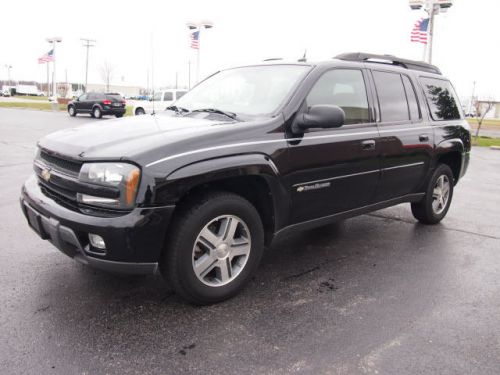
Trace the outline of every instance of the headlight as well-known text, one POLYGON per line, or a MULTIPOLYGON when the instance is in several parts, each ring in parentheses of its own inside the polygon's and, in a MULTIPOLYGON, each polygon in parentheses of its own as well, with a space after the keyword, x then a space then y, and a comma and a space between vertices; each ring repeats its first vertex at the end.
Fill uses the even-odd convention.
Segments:
POLYGON ((96 196, 80 193, 76 194, 79 202, 92 205, 115 208, 127 209, 133 207, 135 203, 135 199, 140 179, 140 172, 139 168, 131 164, 125 163, 85 163, 82 167, 79 176, 80 181, 103 186, 118 188, 120 193, 118 198, 109 198, 96 196))

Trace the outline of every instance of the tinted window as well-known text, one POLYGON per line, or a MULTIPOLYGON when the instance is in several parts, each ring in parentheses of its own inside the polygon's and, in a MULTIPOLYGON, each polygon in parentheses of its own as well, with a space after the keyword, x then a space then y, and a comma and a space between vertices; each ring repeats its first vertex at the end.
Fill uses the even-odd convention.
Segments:
POLYGON ((366 89, 363 76, 360 70, 337 69, 326 72, 315 84, 306 100, 309 107, 314 105, 323 104, 330 104, 339 106, 344 110, 346 117, 346 124, 364 123, 369 122, 369 113, 366 89))
POLYGON ((410 119, 409 114, 408 105, 405 92, 400 74, 376 71, 373 72, 381 113, 381 122, 407 121, 410 119))
POLYGON ((461 117, 459 106, 459 102, 455 92, 450 82, 445 80, 426 78, 421 78, 428 104, 430 109, 431 115, 434 120, 447 120, 460 119, 461 117))
POLYGON ((410 116, 411 120, 417 120, 421 118, 418 104, 414 88, 408 76, 404 75, 402 75, 403 82, 406 93, 408 103, 410 112, 410 116))
POLYGON ((173 93, 171 92, 165 92, 164 95, 164 101, 172 101, 173 99, 173 93))
POLYGON ((96 98, 96 94, 94 93, 89 93, 87 97, 88 100, 95 100, 96 98))
POLYGON ((178 99, 185 95, 186 93, 186 91, 178 91, 176 94, 176 99, 178 99))
POLYGON ((108 99, 112 99, 120 101, 122 100, 122 96, 119 94, 106 94, 106 96, 108 99))
POLYGON ((85 101, 87 98, 87 94, 84 94, 79 97, 79 101, 85 101))

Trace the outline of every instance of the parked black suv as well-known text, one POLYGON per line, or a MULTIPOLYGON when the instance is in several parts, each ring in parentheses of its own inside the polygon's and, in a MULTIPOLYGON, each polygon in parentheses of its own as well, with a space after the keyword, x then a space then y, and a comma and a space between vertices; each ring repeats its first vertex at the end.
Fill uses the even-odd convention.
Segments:
POLYGON ((61 131, 42 138, 34 164, 35 173, 22 187, 21 206, 32 228, 66 254, 83 263, 106 270, 136 273, 152 273, 158 268, 181 296, 192 302, 202 304, 220 301, 237 293, 256 269, 264 249, 275 238, 299 229, 306 229, 409 201, 413 214, 423 224, 437 224, 449 210, 454 187, 467 169, 471 147, 469 130, 453 87, 435 66, 385 55, 351 53, 318 64, 298 63, 293 64, 277 63, 228 69, 215 74, 199 84, 163 113, 61 131))
POLYGON ((104 115, 114 115, 119 118, 125 114, 126 110, 126 102, 119 93, 105 93, 91 92, 82 95, 76 99, 68 103, 67 109, 70 116, 75 116, 80 113, 86 113, 96 118, 100 118, 104 115))

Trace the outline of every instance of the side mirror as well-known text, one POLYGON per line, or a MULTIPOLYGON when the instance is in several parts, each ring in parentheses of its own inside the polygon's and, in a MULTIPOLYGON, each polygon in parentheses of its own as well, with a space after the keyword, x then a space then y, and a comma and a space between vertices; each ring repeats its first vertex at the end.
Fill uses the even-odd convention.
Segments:
POLYGON ((341 127, 345 122, 345 112, 339 106, 333 105, 313 105, 307 113, 299 114, 297 119, 295 121, 293 130, 299 133, 311 128, 334 128, 341 127))

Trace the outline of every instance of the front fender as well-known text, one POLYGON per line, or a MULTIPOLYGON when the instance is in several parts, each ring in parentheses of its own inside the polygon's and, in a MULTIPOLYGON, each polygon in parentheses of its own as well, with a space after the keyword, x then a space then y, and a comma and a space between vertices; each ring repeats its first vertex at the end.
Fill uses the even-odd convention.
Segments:
POLYGON ((264 179, 272 199, 275 219, 275 225, 279 227, 286 219, 289 208, 289 199, 287 199, 287 193, 281 182, 280 172, 270 157, 264 154, 239 154, 200 161, 182 167, 170 173, 161 183, 156 185, 156 190, 155 194, 156 200, 162 204, 174 204, 189 191, 196 187, 237 177, 252 176, 257 176, 264 179))

